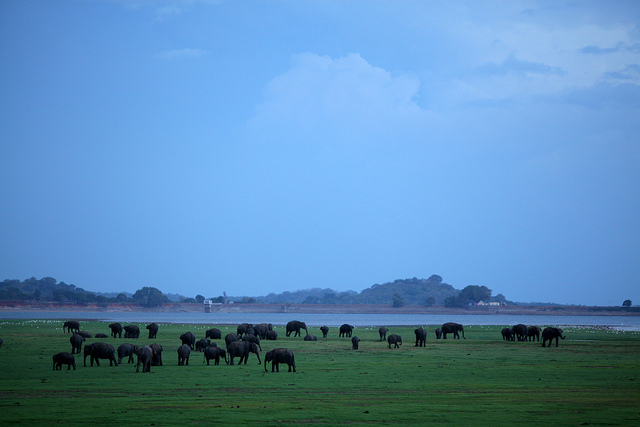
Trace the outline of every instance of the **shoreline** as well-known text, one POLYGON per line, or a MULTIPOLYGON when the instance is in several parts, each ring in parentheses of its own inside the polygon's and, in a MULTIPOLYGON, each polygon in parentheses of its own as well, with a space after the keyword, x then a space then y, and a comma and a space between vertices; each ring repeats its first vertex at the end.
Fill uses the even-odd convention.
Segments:
MULTIPOLYGON (((244 304, 235 303, 215 305, 211 307, 211 313, 268 313, 341 314, 433 314, 484 315, 543 315, 588 316, 640 316, 640 311, 636 307, 629 309, 618 307, 580 306, 514 306, 457 308, 438 306, 429 307, 408 305, 401 307, 396 307, 380 305, 334 305, 312 304, 244 304)), ((204 304, 180 304, 176 303, 166 304, 159 307, 147 308, 131 304, 112 304, 105 306, 93 304, 82 305, 41 302, 33 303, 0 302, 0 312, 25 312, 67 311, 106 312, 171 313, 205 313, 204 304)))

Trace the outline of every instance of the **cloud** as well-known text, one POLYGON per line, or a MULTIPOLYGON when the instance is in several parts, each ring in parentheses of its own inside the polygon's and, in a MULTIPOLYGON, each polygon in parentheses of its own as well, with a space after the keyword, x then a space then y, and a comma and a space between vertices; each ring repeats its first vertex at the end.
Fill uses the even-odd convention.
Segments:
POLYGON ((177 49, 164 51, 154 55, 154 58, 164 60, 176 60, 188 58, 199 58, 206 55, 210 52, 203 49, 195 48, 197 49, 189 48, 185 48, 183 49, 177 49))
POLYGON ((561 68, 548 65, 542 63, 517 59, 512 52, 502 63, 491 63, 477 68, 476 71, 482 74, 495 75, 517 74, 523 76, 527 74, 537 74, 560 75, 564 75, 565 73, 561 68))

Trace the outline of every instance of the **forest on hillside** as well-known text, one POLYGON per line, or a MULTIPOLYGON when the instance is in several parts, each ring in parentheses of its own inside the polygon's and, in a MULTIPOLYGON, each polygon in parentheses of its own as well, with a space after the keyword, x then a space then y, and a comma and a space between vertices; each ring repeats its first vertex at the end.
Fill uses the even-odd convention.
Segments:
POLYGON ((50 277, 45 277, 40 279, 32 278, 24 280, 4 280, 0 285, 0 300, 23 301, 52 301, 64 303, 105 305, 123 303, 132 303, 149 307, 158 306, 168 303, 201 303, 207 298, 215 302, 293 304, 374 304, 399 306, 412 305, 462 307, 475 304, 481 301, 505 303, 506 299, 503 295, 492 296, 491 290, 484 286, 471 285, 459 290, 444 282, 441 276, 433 275, 426 279, 415 278, 398 280, 382 284, 375 284, 359 293, 354 291, 337 292, 329 288, 316 288, 300 290, 293 292, 271 293, 265 296, 250 297, 246 296, 229 296, 225 295, 206 298, 202 295, 191 297, 165 293, 154 287, 143 287, 132 294, 123 292, 106 294, 88 291, 72 284, 67 284, 50 277))

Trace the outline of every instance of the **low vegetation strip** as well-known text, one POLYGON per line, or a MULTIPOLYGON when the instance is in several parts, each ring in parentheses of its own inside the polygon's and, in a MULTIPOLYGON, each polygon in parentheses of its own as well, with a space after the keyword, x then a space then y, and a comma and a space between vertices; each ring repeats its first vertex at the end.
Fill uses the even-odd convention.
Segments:
MULTIPOLYGON (((141 346, 155 342, 163 346, 163 366, 152 366, 149 373, 136 372, 136 366, 124 360, 117 367, 104 360, 98 365, 84 367, 83 352, 75 355, 76 369, 53 370, 52 355, 71 351, 70 333, 62 331, 62 320, 0 321, 0 373, 0 398, 3 424, 79 423, 168 425, 189 423, 270 425, 296 423, 335 425, 339 423, 480 425, 525 423, 532 425, 586 425, 591 424, 640 425, 640 332, 585 328, 564 328, 565 339, 544 349, 538 341, 504 341, 500 331, 504 326, 466 326, 464 339, 435 339, 434 330, 440 325, 390 326, 388 332, 403 336, 402 346, 390 349, 386 341, 380 341, 377 327, 356 327, 352 333, 360 338, 358 350, 352 350, 351 337, 338 337, 338 328, 330 328, 326 339, 317 327, 309 327, 309 333, 319 336, 317 341, 304 341, 302 337, 286 337, 284 327, 276 326, 277 341, 261 340, 260 365, 255 354, 250 354, 246 365, 205 364, 203 353, 192 350, 188 365, 178 367, 179 336, 191 329, 200 340, 209 326, 219 328, 223 336, 236 332, 237 325, 212 325, 160 324, 156 340, 147 339, 145 324, 136 324, 142 331, 138 339, 113 338, 106 322, 81 321, 80 329, 93 335, 104 332, 109 338, 87 338, 84 345, 102 341, 116 347, 126 342, 141 346), (294 351, 297 372, 287 372, 287 365, 280 364, 280 372, 265 371, 264 354, 280 346, 294 351), (421 326, 427 330, 426 347, 415 347, 414 329, 421 326)), ((225 348, 224 339, 217 339, 217 346, 225 348)))

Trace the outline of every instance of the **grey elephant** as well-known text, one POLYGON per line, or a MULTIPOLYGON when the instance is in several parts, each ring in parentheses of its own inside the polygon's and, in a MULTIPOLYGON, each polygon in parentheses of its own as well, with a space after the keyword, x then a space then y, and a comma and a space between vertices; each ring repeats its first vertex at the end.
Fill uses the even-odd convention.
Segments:
POLYGON ((63 332, 76 332, 76 333, 80 331, 80 327, 79 322, 74 320, 69 320, 71 321, 65 321, 63 325, 63 332))
POLYGON ((251 334, 255 334, 255 332, 254 328, 252 324, 245 323, 241 323, 243 324, 238 325, 236 333, 241 339, 243 335, 251 333, 251 334))
POLYGON ((327 338, 328 333, 329 329, 326 325, 323 325, 320 329, 323 334, 323 338, 327 338))
POLYGON ((75 358, 73 354, 66 352, 61 352, 52 356, 53 366, 53 370, 62 370, 62 365, 64 364, 68 365, 68 370, 70 370, 72 366, 75 371, 76 368, 75 358))
POLYGON ((0 337, 0 349, 2 347, 3 341, 0 337))
POLYGON ((292 320, 294 321, 289 321, 286 326, 286 335, 288 338, 293 331, 294 333, 294 337, 300 336, 300 329, 304 329, 307 334, 308 334, 307 326, 305 322, 298 321, 296 320, 292 320))
POLYGON ((436 340, 437 339, 441 339, 442 337, 442 329, 440 328, 439 328, 435 329, 436 340))
POLYGON ((154 343, 150 345, 150 346, 153 351, 152 364, 154 366, 161 366, 163 365, 162 356, 163 347, 159 344, 158 343, 154 343))
POLYGON ((204 338, 197 341, 196 340, 195 346, 195 350, 199 352, 203 352, 206 347, 207 347, 211 344, 211 340, 207 339, 208 338, 204 338))
POLYGON ((339 331, 339 337, 351 337, 353 332, 354 326, 348 324, 344 324, 340 326, 339 331))
POLYGON ((274 330, 272 330, 267 332, 266 337, 267 340, 277 340, 278 335, 276 331, 274 330))
POLYGON ((86 339, 88 338, 92 338, 92 336, 89 332, 85 331, 78 331, 80 332, 75 332, 79 335, 80 335, 86 339))
POLYGON ((421 328, 416 328, 414 331, 416 338, 416 342, 415 346, 421 347, 425 347, 426 345, 427 332, 424 328, 420 327, 421 328))
POLYGON ((117 350, 118 358, 118 363, 121 364, 123 358, 128 357, 127 363, 134 363, 134 359, 133 357, 136 353, 139 347, 136 345, 125 343, 119 346, 117 350))
POLYGON ((85 344, 84 353, 84 366, 86 366, 86 360, 87 356, 90 356, 91 365, 92 367, 95 360, 97 366, 100 366, 99 359, 108 359, 110 362, 110 366, 116 365, 117 367, 118 363, 115 355, 116 353, 114 347, 110 344, 102 342, 98 342, 86 345, 85 344))
POLYGON ((504 341, 514 341, 515 339, 513 334, 513 330, 510 328, 506 327, 501 330, 501 333, 504 341))
POLYGON ((527 336, 529 341, 540 341, 541 329, 540 327, 536 326, 528 326, 527 331, 527 336))
POLYGON ((258 359, 258 364, 262 364, 261 363, 260 357, 257 345, 254 343, 246 341, 234 341, 228 346, 227 351, 230 365, 234 365, 234 360, 235 356, 240 358, 238 363, 239 365, 243 363, 246 365, 250 353, 255 353, 258 359))
POLYGON ((527 339, 527 326, 523 324, 517 324, 512 327, 513 334, 517 341, 526 341, 527 339))
POLYGON ((182 344, 186 344, 191 348, 189 349, 194 349, 194 348, 196 341, 196 337, 192 332, 188 331, 180 335, 180 339, 182 343, 182 344))
POLYGON ((154 322, 146 326, 146 330, 147 328, 149 330, 148 339, 156 339, 158 330, 159 330, 159 326, 154 322))
POLYGON ((441 329, 442 333, 442 338, 445 339, 447 338, 447 334, 452 333, 455 340, 460 338, 459 332, 461 332, 463 339, 466 339, 464 335, 464 329, 462 325, 457 323, 449 322, 442 325, 441 329))
POLYGON ((116 322, 114 323, 109 324, 109 327, 111 331, 111 336, 114 338, 119 337, 117 338, 122 338, 122 335, 123 327, 121 323, 116 322))
POLYGON ((308 334, 304 337, 304 341, 317 341, 317 336, 309 334, 308 334))
POLYGON ((124 326, 124 332, 125 330, 124 338, 137 339, 138 339, 140 335, 140 331, 138 326, 136 325, 126 325, 128 326, 124 326))
POLYGON ((286 363, 289 368, 288 372, 296 372, 295 358, 293 352, 286 348, 277 348, 265 353, 265 360, 264 362, 265 372, 267 372, 267 363, 271 361, 272 367, 272 372, 279 372, 279 363, 286 363))
POLYGON ((262 324, 258 324, 254 325, 253 329, 254 329, 255 336, 260 338, 261 339, 266 339, 266 335, 269 330, 272 330, 273 326, 271 324, 261 323, 262 324))
POLYGON ((188 344, 183 344, 177 349, 178 357, 178 365, 181 366, 188 365, 191 350, 188 344))
POLYGON ((394 348, 399 348, 399 345, 403 344, 402 343, 402 338, 400 335, 394 334, 390 334, 387 339, 388 344, 388 348, 391 348, 392 345, 394 345, 394 348))
POLYGON ((230 333, 225 336, 225 342, 227 349, 231 343, 235 341, 239 341, 240 339, 237 334, 233 333, 230 333))
POLYGON ((260 343, 260 339, 258 336, 250 334, 246 334, 242 337, 243 338, 240 340, 255 343, 258 347, 261 352, 262 350, 260 343))
POLYGON ((382 326, 384 327, 380 327, 378 331, 379 332, 380 340, 381 341, 387 340, 386 339, 386 337, 389 330, 386 327, 382 326))
POLYGON ((542 347, 545 347, 545 343, 548 341, 549 344, 548 347, 551 347, 552 341, 555 337, 556 347, 558 347, 559 339, 560 338, 564 340, 566 338, 563 334, 562 329, 555 327, 546 327, 542 332, 542 347))
POLYGON ((220 348, 212 346, 208 346, 204 351, 204 357, 203 364, 205 360, 208 366, 212 358, 214 361, 214 365, 219 365, 220 358, 223 358, 228 365, 228 362, 226 356, 226 351, 220 348))
POLYGON ((108 336, 106 334, 102 333, 97 333, 96 335, 95 333, 95 338, 108 338, 108 336))
POLYGON ((154 354, 154 350, 149 346, 145 346, 138 349, 136 353, 137 357, 136 372, 139 372, 140 366, 142 364, 142 373, 149 372, 152 362, 154 354))
POLYGON ((222 337, 221 332, 219 329, 215 328, 210 328, 212 329, 207 330, 205 334, 205 338, 216 339, 221 339, 222 337))
POLYGON ((358 350, 359 346, 360 339, 357 336, 353 336, 351 340, 352 342, 352 349, 354 350, 358 350))
POLYGON ((82 344, 85 340, 85 338, 78 334, 74 333, 70 338, 70 341, 72 348, 71 354, 72 353, 80 354, 82 346, 82 344))

